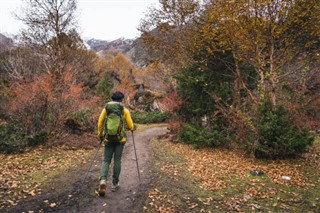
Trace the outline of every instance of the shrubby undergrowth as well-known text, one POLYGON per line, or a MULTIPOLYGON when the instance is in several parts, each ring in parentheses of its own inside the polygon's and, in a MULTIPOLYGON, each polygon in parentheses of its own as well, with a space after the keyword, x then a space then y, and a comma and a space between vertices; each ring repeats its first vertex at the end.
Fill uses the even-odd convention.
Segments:
POLYGON ((110 99, 111 92, 113 85, 113 84, 110 78, 110 74, 109 73, 105 73, 101 78, 96 86, 97 95, 98 94, 104 96, 105 99, 110 99))
POLYGON ((143 124, 155 123, 159 123, 167 121, 170 117, 172 115, 168 112, 161 112, 157 111, 149 112, 140 112, 135 111, 131 112, 131 114, 132 118, 134 122, 134 123, 143 124))
POLYGON ((185 124, 182 126, 182 130, 179 136, 180 140, 181 140, 186 143, 191 144, 196 147, 205 146, 216 146, 224 144, 225 140, 223 133, 224 132, 215 129, 215 130, 208 131, 206 128, 202 128, 201 126, 189 124, 185 124))
POLYGON ((59 77, 49 74, 44 74, 28 81, 20 82, 15 85, 12 89, 13 96, 8 103, 6 111, 7 116, 6 125, 1 125, 1 138, 3 138, 0 145, 0 152, 5 152, 10 153, 23 151, 27 147, 45 143, 49 135, 53 137, 65 130, 65 126, 69 130, 93 131, 95 124, 93 121, 94 106, 97 101, 95 97, 85 98, 82 85, 75 83, 73 73, 68 69, 63 75, 59 77))
POLYGON ((306 129, 297 126, 297 124, 290 118, 288 110, 285 109, 284 106, 280 105, 273 109, 270 102, 265 102, 264 104, 258 107, 257 113, 252 121, 251 125, 253 129, 249 130, 245 128, 236 127, 238 124, 227 122, 228 118, 224 118, 225 122, 223 128, 221 122, 219 124, 212 122, 210 126, 215 126, 218 128, 208 128, 208 126, 202 126, 194 122, 192 124, 191 122, 183 124, 180 133, 180 140, 186 143, 191 144, 195 147, 206 146, 214 147, 217 146, 222 146, 235 145, 243 148, 246 153, 253 154, 256 158, 279 159, 294 157, 298 156, 306 151, 307 148, 313 144, 314 136, 311 132, 306 129))
POLYGON ((22 129, 20 129, 11 125, 0 125, 0 139, 1 137, 0 146, 0 152, 5 153, 17 153, 22 152, 28 147, 34 147, 38 145, 45 144, 47 140, 49 134, 45 131, 41 131, 31 134, 29 134, 22 129))
POLYGON ((278 106, 273 110, 270 102, 266 102, 259 107, 259 117, 257 122, 258 136, 257 140, 258 142, 255 148, 255 154, 257 157, 272 158, 278 158, 293 157, 305 152, 307 146, 312 145, 314 138, 308 130, 300 128, 290 119, 288 112, 282 105, 278 106))

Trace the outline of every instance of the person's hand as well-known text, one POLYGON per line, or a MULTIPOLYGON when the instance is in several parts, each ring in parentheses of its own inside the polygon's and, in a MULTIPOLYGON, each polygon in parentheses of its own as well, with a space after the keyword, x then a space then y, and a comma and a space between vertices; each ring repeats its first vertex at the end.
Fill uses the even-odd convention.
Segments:
POLYGON ((104 139, 103 136, 99 136, 100 141, 100 145, 102 143, 104 139))
POLYGON ((133 129, 130 131, 135 131, 137 129, 138 125, 136 124, 134 124, 133 129))

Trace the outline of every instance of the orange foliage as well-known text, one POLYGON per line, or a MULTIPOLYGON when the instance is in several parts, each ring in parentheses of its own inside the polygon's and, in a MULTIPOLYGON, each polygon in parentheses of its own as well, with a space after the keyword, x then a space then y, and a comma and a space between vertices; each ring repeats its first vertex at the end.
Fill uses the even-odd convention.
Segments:
POLYGON ((136 69, 135 67, 123 54, 119 53, 113 58, 110 64, 110 67, 119 75, 120 79, 122 79, 129 78, 129 77, 133 78, 132 74, 135 70, 136 69))
POLYGON ((124 93, 125 95, 125 101, 128 105, 130 102, 130 100, 134 99, 136 93, 136 89, 133 80, 128 77, 126 77, 120 81, 122 82, 117 86, 117 90, 118 90, 124 93))
POLYGON ((11 116, 12 120, 18 122, 18 124, 21 124, 27 128, 27 131, 35 131, 39 129, 43 129, 45 126, 45 119, 47 115, 49 106, 49 95, 54 84, 54 79, 47 74, 42 74, 33 80, 20 82, 12 87, 12 90, 15 96, 15 97, 9 104, 7 111, 11 116))
POLYGON ((11 116, 14 122, 18 122, 26 128, 29 133, 43 129, 50 130, 62 124, 65 119, 72 113, 85 107, 86 104, 91 103, 84 100, 82 96, 83 93, 81 84, 75 83, 73 74, 72 74, 71 70, 67 70, 60 78, 58 78, 51 74, 43 74, 33 79, 34 80, 20 82, 12 87, 15 97, 9 104, 8 112, 11 116))
POLYGON ((61 96, 60 96, 62 100, 60 100, 64 103, 69 102, 67 101, 72 101, 81 100, 82 86, 81 84, 76 84, 73 80, 73 76, 71 71, 67 71, 62 78, 60 83, 58 86, 58 90, 61 91, 61 96))

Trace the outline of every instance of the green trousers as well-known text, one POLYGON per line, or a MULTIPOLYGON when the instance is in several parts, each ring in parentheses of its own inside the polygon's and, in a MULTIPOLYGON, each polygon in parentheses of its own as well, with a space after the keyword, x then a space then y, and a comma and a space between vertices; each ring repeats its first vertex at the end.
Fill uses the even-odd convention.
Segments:
POLYGON ((106 180, 108 176, 108 172, 111 161, 114 155, 114 161, 113 178, 113 182, 112 180, 113 185, 114 185, 118 184, 119 180, 119 176, 121 171, 121 159, 123 150, 125 143, 125 142, 114 143, 112 142, 107 142, 105 143, 104 152, 104 159, 101 167, 100 174, 100 180, 106 180))

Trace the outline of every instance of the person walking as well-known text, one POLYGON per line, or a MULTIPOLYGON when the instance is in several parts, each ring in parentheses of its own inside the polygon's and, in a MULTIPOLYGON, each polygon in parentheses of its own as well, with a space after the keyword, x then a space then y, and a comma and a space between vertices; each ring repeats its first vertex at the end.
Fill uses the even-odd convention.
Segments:
POLYGON ((98 123, 98 135, 101 143, 104 142, 104 158, 103 162, 101 166, 100 175, 100 183, 98 192, 100 196, 104 196, 106 191, 106 182, 108 175, 109 168, 112 158, 114 158, 114 166, 112 180, 112 191, 117 191, 119 188, 119 178, 121 170, 121 160, 122 154, 126 140, 126 134, 124 126, 124 122, 129 130, 134 131, 134 125, 129 110, 122 105, 121 103, 124 98, 124 94, 119 91, 115 91, 111 97, 112 101, 108 102, 105 107, 102 111, 99 118, 98 123))

